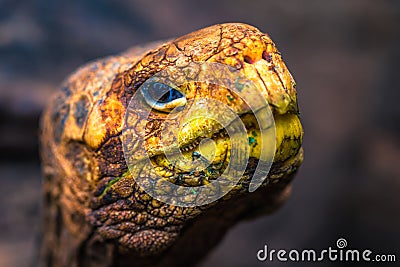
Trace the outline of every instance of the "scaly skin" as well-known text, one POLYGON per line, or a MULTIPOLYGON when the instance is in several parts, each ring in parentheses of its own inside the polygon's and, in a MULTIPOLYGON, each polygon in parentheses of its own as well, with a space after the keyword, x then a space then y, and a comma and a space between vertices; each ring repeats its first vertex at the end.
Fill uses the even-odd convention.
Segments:
MULTIPOLYGON (((43 114, 41 143, 44 175, 44 232, 41 256, 41 266, 173 266, 194 264, 210 250, 230 227, 240 220, 273 211, 288 197, 290 180, 302 162, 302 129, 298 116, 295 84, 272 40, 265 34, 252 26, 234 23, 211 26, 165 43, 153 43, 143 47, 136 47, 120 55, 102 59, 84 66, 69 77, 63 84, 60 92, 43 114), (276 148, 274 161, 271 170, 263 184, 253 193, 248 193, 248 186, 260 155, 259 130, 254 124, 255 120, 248 108, 237 96, 204 84, 187 86, 185 93, 187 100, 210 98, 220 101, 231 108, 240 116, 247 127, 251 138, 249 166, 236 187, 225 196, 212 204, 187 208, 170 205, 154 199, 140 188, 133 178, 145 176, 149 181, 158 174, 175 183, 185 186, 203 185, 212 175, 208 173, 189 173, 178 163, 172 169, 169 160, 164 157, 160 149, 160 143, 172 142, 172 133, 157 134, 163 129, 174 129, 180 117, 168 120, 165 113, 154 111, 145 122, 139 116, 146 108, 146 104, 135 106, 135 113, 125 122, 124 117, 130 100, 141 84, 158 72, 170 67, 175 69, 175 73, 184 72, 194 76, 199 75, 199 70, 193 69, 190 62, 210 62, 223 63, 236 69, 247 78, 252 80, 261 94, 271 106, 276 125, 276 148), (152 166, 144 164, 128 169, 121 142, 124 138, 129 139, 129 151, 138 151, 138 147, 145 147, 151 158, 152 166), (123 136, 122 132, 126 123, 130 124, 123 136)), ((189 158, 200 137, 208 133, 217 143, 216 150, 225 153, 230 144, 226 137, 217 138, 212 135, 220 130, 218 125, 203 119, 198 119, 179 132, 178 145, 189 158)), ((221 172, 227 162, 218 157, 211 163, 216 173, 221 172)))

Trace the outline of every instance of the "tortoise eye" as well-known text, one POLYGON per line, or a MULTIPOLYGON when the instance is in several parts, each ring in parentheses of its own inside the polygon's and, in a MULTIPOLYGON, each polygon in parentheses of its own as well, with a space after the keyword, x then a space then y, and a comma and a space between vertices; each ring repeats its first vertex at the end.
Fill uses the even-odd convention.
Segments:
POLYGON ((149 105, 154 109, 165 112, 168 112, 174 109, 174 108, 183 106, 187 103, 184 94, 168 85, 158 82, 150 82, 142 85, 141 92, 144 98, 148 105, 149 105))

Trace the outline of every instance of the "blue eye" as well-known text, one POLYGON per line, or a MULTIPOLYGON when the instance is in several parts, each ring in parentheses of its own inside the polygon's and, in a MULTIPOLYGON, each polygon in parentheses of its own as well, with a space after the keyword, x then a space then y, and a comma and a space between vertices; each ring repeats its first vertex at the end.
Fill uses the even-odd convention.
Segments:
POLYGON ((186 105, 186 99, 184 95, 179 91, 166 84, 158 82, 149 82, 144 84, 141 88, 141 92, 145 99, 148 104, 153 108, 162 111, 169 111, 177 107, 186 105))
POLYGON ((159 103, 167 103, 179 98, 183 97, 183 94, 169 86, 168 85, 157 82, 153 83, 150 83, 147 89, 147 90, 149 94, 154 100, 155 101, 159 103))

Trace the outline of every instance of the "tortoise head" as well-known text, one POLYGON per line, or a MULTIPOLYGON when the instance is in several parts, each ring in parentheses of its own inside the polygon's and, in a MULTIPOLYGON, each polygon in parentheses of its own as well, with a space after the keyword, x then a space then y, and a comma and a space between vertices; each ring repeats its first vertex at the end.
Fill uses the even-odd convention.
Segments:
MULTIPOLYGON (((141 256, 158 255, 182 238, 184 232, 206 216, 216 211, 233 214, 232 205, 242 198, 251 196, 251 192, 260 187, 257 191, 263 192, 274 184, 286 184, 301 162, 302 129, 298 116, 295 83, 272 40, 265 34, 250 25, 234 23, 211 26, 157 46, 129 63, 129 56, 122 55, 106 62, 114 75, 96 72, 95 79, 88 82, 91 86, 102 79, 96 90, 86 90, 83 104, 84 122, 79 126, 79 116, 70 115, 65 121, 63 138, 66 150, 71 151, 72 140, 79 144, 73 159, 65 159, 71 163, 64 167, 71 176, 80 177, 81 192, 80 209, 92 232, 103 240, 117 245, 120 251, 128 251, 141 256)), ((72 93, 69 109, 78 109, 83 96, 77 97, 78 93, 72 93)), ((231 216, 232 220, 240 220, 238 213, 231 216)), ((257 203, 262 207, 268 203, 257 203)))

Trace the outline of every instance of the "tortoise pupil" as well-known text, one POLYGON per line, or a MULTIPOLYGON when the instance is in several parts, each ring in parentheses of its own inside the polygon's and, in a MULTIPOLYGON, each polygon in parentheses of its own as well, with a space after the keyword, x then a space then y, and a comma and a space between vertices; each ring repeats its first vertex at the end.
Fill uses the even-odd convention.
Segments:
POLYGON ((149 95, 157 102, 160 103, 167 103, 179 98, 183 97, 183 94, 169 86, 165 84, 156 82, 150 84, 148 90, 149 95))

